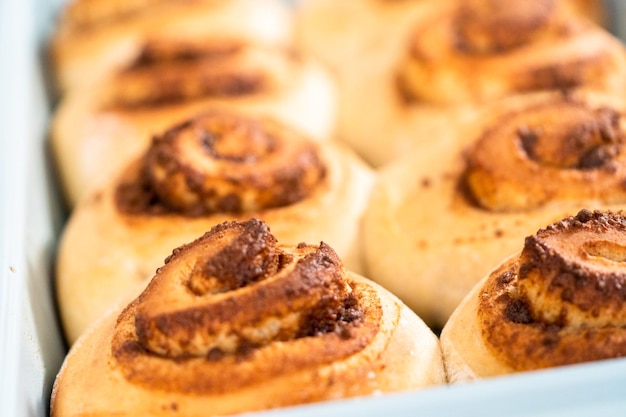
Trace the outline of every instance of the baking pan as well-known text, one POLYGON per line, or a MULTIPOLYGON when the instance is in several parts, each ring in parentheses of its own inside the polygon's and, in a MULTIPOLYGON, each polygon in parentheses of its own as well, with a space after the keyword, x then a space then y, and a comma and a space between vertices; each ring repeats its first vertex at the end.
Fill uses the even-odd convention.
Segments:
MULTIPOLYGON (((0 318, 0 416, 43 417, 49 414, 49 396, 54 378, 62 362, 66 347, 62 340, 54 303, 52 272, 56 239, 63 223, 64 217, 46 151, 46 131, 52 103, 47 92, 42 46, 53 24, 55 12, 63 1, 25 0, 0 0, 0 318)), ((407 416, 503 416, 557 416, 626 415, 626 359, 618 359, 496 378, 448 386, 435 387, 411 392, 329 402, 255 413, 259 416, 380 416, 384 415, 407 416)), ((626 1, 611 1, 610 23, 618 35, 623 35, 621 20, 626 9, 626 1)))

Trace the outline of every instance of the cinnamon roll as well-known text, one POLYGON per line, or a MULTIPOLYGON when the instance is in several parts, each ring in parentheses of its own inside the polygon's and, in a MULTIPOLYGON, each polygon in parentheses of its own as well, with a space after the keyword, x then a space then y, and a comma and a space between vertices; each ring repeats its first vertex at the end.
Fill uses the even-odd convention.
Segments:
POLYGON ((626 57, 622 43, 600 27, 573 11, 570 2, 563 0, 448 0, 440 2, 411 1, 397 2, 379 0, 361 1, 354 0, 335 7, 336 2, 312 1, 302 9, 297 30, 304 48, 320 56, 337 72, 340 92, 339 136, 373 165, 380 166, 414 149, 428 147, 435 141, 449 136, 449 129, 455 129, 476 117, 476 112, 492 101, 517 94, 548 90, 569 90, 583 88, 605 93, 613 93, 624 89, 626 77, 626 57), (354 8, 354 13, 339 13, 327 23, 324 19, 341 8, 354 8), (340 51, 326 51, 328 44, 342 46, 340 51), (341 16, 352 23, 345 26, 341 16))
POLYGON ((359 271, 361 262, 358 235, 361 215, 366 206, 373 177, 371 170, 347 148, 330 142, 322 146, 274 119, 249 116, 221 109, 210 111, 175 126, 155 138, 149 149, 109 179, 101 183, 75 208, 61 236, 57 266, 57 291, 61 316, 68 339, 72 342, 93 321, 118 302, 127 302, 141 292, 156 269, 173 248, 190 241, 216 224, 229 220, 257 217, 268 223, 279 240, 285 243, 296 244, 303 241, 324 241, 333 246, 351 270, 359 271))
POLYGON ((624 266, 625 257, 626 216, 625 212, 607 212, 583 210, 577 214, 550 225, 527 237, 521 251, 507 259, 481 280, 459 306, 443 329, 441 340, 447 370, 451 381, 458 381, 620 357, 626 356, 626 334, 623 328, 626 274, 624 266))
POLYGON ((571 215, 582 209, 626 209, 626 122, 622 108, 608 98, 589 94, 539 93, 527 96, 519 96, 498 104, 481 115, 477 122, 460 131, 449 142, 439 142, 427 150, 416 152, 382 169, 364 217, 363 230, 365 266, 368 276, 398 295, 426 321, 433 326, 443 326, 454 309, 472 287, 490 268, 515 251, 520 239, 545 225, 571 215))
POLYGON ((228 222, 216 226, 201 237, 174 250, 158 270, 145 290, 121 312, 111 312, 87 332, 72 348, 55 382, 51 404, 52 417, 94 415, 105 416, 152 415, 212 416, 238 413, 320 401, 414 389, 446 382, 438 339, 420 319, 394 296, 369 280, 343 269, 340 259, 330 246, 322 242, 317 246, 301 243, 295 246, 279 244, 265 223, 254 219, 243 222, 228 222))
POLYGON ((335 98, 332 83, 322 68, 304 56, 290 49, 263 47, 233 40, 189 40, 175 45, 158 42, 148 45, 139 58, 129 67, 118 73, 108 82, 88 92, 79 92, 65 96, 53 120, 51 141, 61 184, 70 206, 74 205, 98 177, 110 174, 116 166, 123 165, 147 147, 151 137, 178 122, 206 109, 217 105, 251 114, 270 115, 291 124, 313 138, 322 141, 331 136, 335 119, 335 98))
POLYGON ((567 3, 557 0, 519 0, 503 2, 499 0, 472 0, 458 3, 442 13, 437 25, 417 26, 398 73, 400 86, 409 100, 424 101, 442 105, 459 103, 479 103, 517 93, 550 89, 569 89, 582 86, 607 91, 623 85, 624 51, 622 45, 605 32, 567 12, 567 3))
POLYGON ((203 0, 135 0, 131 1, 117 0, 73 0, 62 11, 49 45, 50 58, 53 75, 60 93, 78 89, 88 89, 111 74, 123 69, 143 54, 145 47, 154 41, 176 43, 189 39, 207 38, 212 39, 236 39, 242 42, 253 42, 264 45, 290 45, 293 34, 292 11, 280 0, 245 0, 225 1, 203 0))

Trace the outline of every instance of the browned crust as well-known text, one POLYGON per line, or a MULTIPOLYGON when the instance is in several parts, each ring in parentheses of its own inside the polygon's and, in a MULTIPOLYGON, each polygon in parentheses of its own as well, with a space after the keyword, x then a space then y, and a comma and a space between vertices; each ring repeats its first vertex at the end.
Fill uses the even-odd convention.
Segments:
POLYGON ((224 223, 197 240, 175 251, 159 271, 144 293, 119 315, 110 349, 115 361, 112 365, 130 382, 148 389, 200 394, 225 392, 257 383, 267 378, 285 375, 347 357, 363 349, 377 335, 383 311, 378 297, 372 289, 345 279, 341 263, 332 249, 323 243, 318 247, 299 245, 285 263, 274 272, 275 262, 270 261, 269 271, 261 271, 266 265, 262 261, 258 277, 242 284, 240 288, 211 292, 199 296, 184 288, 177 290, 178 285, 186 285, 190 277, 181 277, 185 270, 200 273, 188 264, 211 264, 213 255, 217 254, 219 264, 210 269, 214 279, 232 274, 231 268, 241 269, 241 265, 219 263, 219 254, 223 250, 247 249, 246 239, 241 236, 255 235, 256 249, 250 252, 248 261, 257 261, 268 253, 282 252, 268 236, 270 230, 257 219, 242 223, 224 223), (266 319, 282 320, 292 314, 299 315, 296 326, 287 325, 273 337, 261 341, 248 339, 244 329, 262 325, 266 319), (212 348, 205 351, 196 345, 208 343, 222 333, 237 339, 235 349, 212 348), (162 296, 176 291, 183 299, 181 306, 186 304, 185 297, 195 306, 177 307, 177 302, 166 302, 162 296), (208 251, 208 259, 198 259, 208 251), (261 250, 267 244, 268 250, 261 250))
POLYGON ((611 241, 620 240, 626 230, 626 220, 623 213, 590 212, 583 210, 577 215, 550 226, 527 239, 519 261, 504 265, 492 273, 479 295, 478 319, 486 345, 498 359, 515 371, 529 370, 626 356, 626 331, 623 326, 624 320, 623 305, 626 300, 626 276, 620 263, 611 259, 619 250, 611 246, 613 254, 596 257, 582 255, 581 248, 586 243, 607 239, 611 241))

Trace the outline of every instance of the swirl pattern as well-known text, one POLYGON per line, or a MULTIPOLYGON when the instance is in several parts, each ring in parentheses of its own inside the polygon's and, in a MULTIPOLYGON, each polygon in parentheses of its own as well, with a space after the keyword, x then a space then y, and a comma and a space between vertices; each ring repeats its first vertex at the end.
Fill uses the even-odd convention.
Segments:
POLYGON ((599 200, 608 204, 626 201, 626 152, 624 148, 625 132, 624 122, 618 112, 608 107, 591 108, 583 103, 568 98, 559 102, 543 103, 527 109, 522 113, 512 114, 495 127, 488 129, 467 153, 467 167, 464 174, 464 180, 472 199, 484 209, 495 212, 531 210, 554 203, 569 203, 582 200, 599 200), (593 187, 585 186, 592 181, 593 187))
POLYGON ((626 219, 623 213, 582 211, 575 216, 554 224, 527 238, 520 256, 492 273, 480 294, 477 319, 483 324, 482 330, 484 339, 497 358, 515 371, 542 368, 626 356, 626 333, 623 329, 626 275, 623 268, 626 253, 623 236, 626 231, 626 219))
POLYGON ((157 205, 167 210, 193 216, 199 216, 219 212, 250 212, 293 204, 310 195, 324 179, 326 169, 320 157, 317 145, 279 124, 268 119, 247 118, 233 113, 214 111, 192 119, 168 130, 164 135, 155 138, 144 159, 143 175, 133 181, 122 184, 118 189, 118 202, 121 209, 127 212, 145 212, 157 205))
POLYGON ((401 95, 419 103, 424 101, 440 105, 480 103, 517 93, 554 89, 570 89, 584 86, 602 91, 609 91, 619 83, 625 67, 624 52, 621 43, 587 21, 574 15, 565 1, 555 0, 528 1, 518 0, 503 2, 495 0, 473 0, 452 3, 435 21, 443 21, 442 25, 432 25, 430 19, 424 21, 424 25, 415 28, 408 55, 399 71, 399 83, 401 95))
POLYGON ((137 110, 147 107, 169 105, 180 102, 208 97, 235 97, 245 95, 268 93, 277 89, 280 81, 289 75, 293 63, 289 53, 278 54, 247 45, 240 41, 230 39, 188 40, 165 40, 156 38, 146 42, 141 52, 133 63, 117 74, 113 82, 108 85, 107 94, 102 99, 102 108, 137 110))
POLYGON ((113 343, 113 354, 127 378, 134 382, 178 389, 222 392, 290 369, 283 364, 290 356, 287 346, 294 345, 307 350, 306 354, 299 350, 299 366, 307 367, 341 358, 354 353, 368 344, 378 330, 381 311, 373 294, 370 305, 359 303, 349 284, 344 281, 341 263, 332 249, 323 244, 318 247, 301 245, 292 250, 279 249, 265 224, 252 220, 244 223, 220 225, 195 242, 179 249, 167 260, 143 295, 120 317, 113 343), (263 368, 263 372, 248 373, 249 361, 263 368), (331 351, 324 348, 325 343, 335 343, 338 348, 331 351), (282 359, 268 361, 269 351, 282 359), (306 337, 319 339, 317 343, 303 342, 306 337), (180 278, 181 263, 185 272, 180 278), (200 361, 211 371, 203 370, 200 361), (156 372, 145 372, 154 368, 156 372))

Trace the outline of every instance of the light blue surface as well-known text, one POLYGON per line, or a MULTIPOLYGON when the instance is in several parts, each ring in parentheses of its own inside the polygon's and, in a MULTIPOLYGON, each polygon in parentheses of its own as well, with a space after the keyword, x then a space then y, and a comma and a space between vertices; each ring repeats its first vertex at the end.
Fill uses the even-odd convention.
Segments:
POLYGON ((457 385, 438 387, 410 393, 397 394, 371 399, 357 399, 306 407, 299 407, 255 414, 259 417, 286 417, 291 416, 306 417, 320 415, 328 417, 357 415, 363 417, 392 415, 397 416, 436 416, 441 417, 464 416, 504 416, 508 417, 535 416, 555 417, 568 416, 626 416, 626 363, 623 359, 605 362, 516 375, 457 385))
MULTIPOLYGON (((0 0, 0 293, 0 416, 41 417, 46 416, 51 385, 64 353, 53 308, 51 284, 51 266, 54 253, 54 242, 60 228, 61 218, 48 168, 44 141, 49 112, 39 51, 40 42, 50 27, 53 7, 63 1, 0 0)), ((626 360, 615 360, 488 380, 460 385, 439 387, 415 392, 365 399, 357 399, 291 408, 255 414, 268 417, 349 416, 465 416, 626 416, 626 360)), ((623 10, 626 6, 626 1, 614 3, 623 10)))
POLYGON ((24 292, 23 285, 24 274, 23 213, 18 208, 23 204, 25 191, 24 170, 25 141, 16 142, 14 138, 26 138, 27 134, 24 128, 24 118, 28 106, 19 91, 20 85, 27 81, 13 79, 28 67, 26 47, 17 48, 14 39, 27 39, 29 29, 24 10, 17 11, 11 6, 9 1, 1 1, 0 6, 0 60, 3 64, 0 68, 0 195, 2 203, 0 207, 0 362, 0 377, 2 393, 1 414, 6 416, 17 415, 15 411, 20 397, 20 391, 16 385, 19 373, 19 340, 21 328, 21 318, 20 301, 24 292))
POLYGON ((59 211, 52 196, 43 143, 49 109, 46 98, 38 47, 41 34, 35 29, 43 29, 46 9, 35 9, 35 0, 0 0, 0 173, 0 269, 0 416, 46 416, 51 385, 64 353, 53 308, 50 271, 53 246, 60 222, 59 211))

